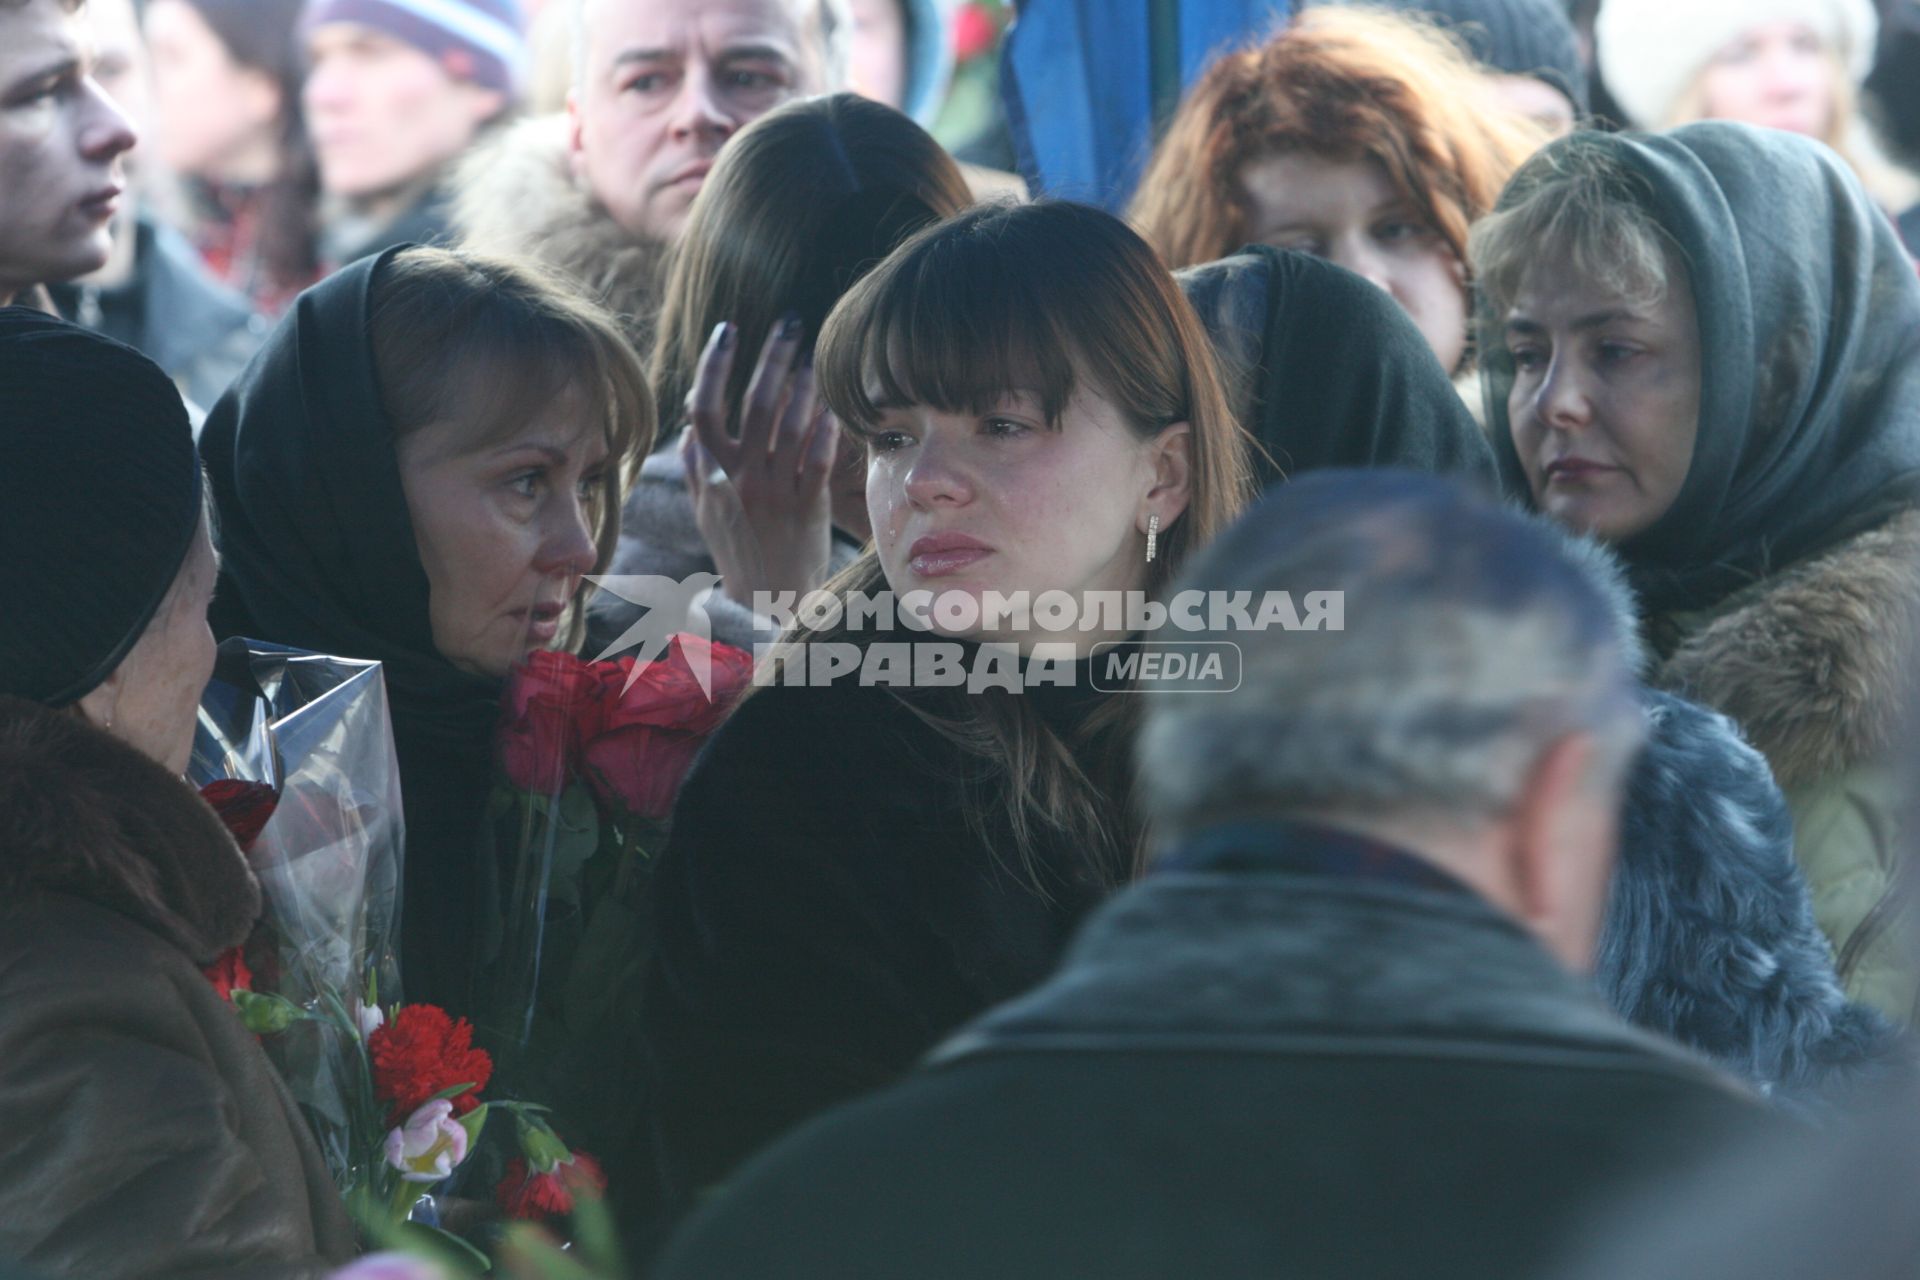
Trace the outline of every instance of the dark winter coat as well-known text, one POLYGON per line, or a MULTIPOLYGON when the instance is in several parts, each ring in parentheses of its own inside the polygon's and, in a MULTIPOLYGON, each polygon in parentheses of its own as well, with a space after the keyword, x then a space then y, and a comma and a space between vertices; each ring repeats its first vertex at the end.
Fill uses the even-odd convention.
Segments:
POLYGON ((1587 1209, 1628 1181, 1681 1166, 1707 1130, 1755 1119, 1743 1092, 1701 1061, 1620 1021, 1515 923, 1445 877, 1355 874, 1318 833, 1261 824, 1196 842, 1093 916, 1050 981, 971 1025, 900 1086, 819 1119, 754 1162, 670 1247, 658 1275, 672 1277, 992 1277, 1474 1277, 1532 1276, 1587 1209))
MULTIPOLYGON (((741 1160, 801 1120, 899 1077, 939 1040, 985 1008, 1023 992, 1049 972, 1070 932, 1106 891, 1078 851, 1057 841, 1037 858, 1050 891, 1043 897, 1001 853, 968 829, 960 810, 962 780, 983 770, 896 695, 924 692, 860 686, 850 679, 822 687, 769 687, 746 699, 709 744, 683 784, 654 883, 658 940, 643 1002, 643 1025, 656 1076, 650 1094, 661 1165, 670 1193, 680 1198, 720 1180, 741 1160)), ((1076 688, 1031 689, 1020 696, 1069 742, 1102 697, 1083 677, 1076 688)))
POLYGON ((304 1121, 252 1034, 199 970, 246 937, 260 908, 258 885, 219 820, 184 783, 138 752, 70 715, 0 698, 0 1255, 49 1278, 203 1277, 207 1280, 317 1280, 353 1254, 352 1228, 304 1121))
POLYGON ((131 232, 136 238, 132 275, 122 284, 104 288, 76 282, 50 286, 50 293, 61 314, 143 352, 172 378, 185 398, 204 413, 242 370, 266 336, 267 326, 244 298, 215 280, 184 236, 142 211, 131 232))

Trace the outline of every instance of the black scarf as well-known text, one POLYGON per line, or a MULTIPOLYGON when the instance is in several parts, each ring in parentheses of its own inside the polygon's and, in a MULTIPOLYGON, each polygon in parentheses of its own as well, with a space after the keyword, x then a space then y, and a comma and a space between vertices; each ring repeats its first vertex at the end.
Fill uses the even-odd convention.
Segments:
POLYGON ((403 790, 406 843, 401 959, 408 997, 464 1011, 476 935, 474 849, 489 784, 501 682, 458 670, 434 648, 428 609, 428 584, 408 512, 390 427, 382 409, 368 335, 369 287, 393 250, 351 265, 302 294, 240 379, 212 409, 199 442, 217 507, 221 570, 213 617, 216 631, 383 663, 403 790))
POLYGON ((1243 424, 1271 457, 1255 459, 1261 485, 1317 469, 1395 467, 1455 476, 1491 489, 1495 468, 1484 436, 1415 324, 1389 295, 1359 276, 1306 254, 1255 244, 1220 262, 1179 273, 1182 285, 1223 352, 1243 348, 1243 335, 1259 334, 1258 365, 1249 371, 1251 400, 1242 400, 1243 424))
MULTIPOLYGON (((1608 146, 1651 190, 1653 215, 1678 243, 1689 267, 1701 331, 1702 377, 1700 421, 1691 468, 1671 508, 1652 526, 1618 545, 1644 606, 1654 612, 1704 606, 1920 502, 1920 280, 1889 223, 1841 160, 1823 146, 1795 135, 1724 122, 1704 122, 1656 135, 1586 136, 1586 145, 1608 146)), ((1509 428, 1507 400, 1514 373, 1502 350, 1490 350, 1485 361, 1490 429, 1505 484, 1525 501, 1529 492, 1509 428)))

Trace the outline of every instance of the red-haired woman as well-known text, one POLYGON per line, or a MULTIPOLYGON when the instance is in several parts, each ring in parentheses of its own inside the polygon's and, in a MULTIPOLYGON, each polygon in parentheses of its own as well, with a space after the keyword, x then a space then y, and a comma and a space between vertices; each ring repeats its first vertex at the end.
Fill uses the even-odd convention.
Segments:
POLYGON ((1192 88, 1150 164, 1128 215, 1142 235, 1175 269, 1215 259, 1253 241, 1307 251, 1356 272, 1390 293, 1415 321, 1444 368, 1456 375, 1469 367, 1469 295, 1465 263, 1468 227, 1491 207, 1507 178, 1546 138, 1543 128, 1497 99, 1460 44, 1428 23, 1401 15, 1339 7, 1311 8, 1265 45, 1219 58, 1192 88))

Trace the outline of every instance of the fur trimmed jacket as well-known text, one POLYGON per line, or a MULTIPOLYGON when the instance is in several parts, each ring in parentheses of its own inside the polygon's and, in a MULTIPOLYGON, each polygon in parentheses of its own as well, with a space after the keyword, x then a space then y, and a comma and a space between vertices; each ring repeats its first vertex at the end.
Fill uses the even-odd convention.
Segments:
POLYGON ((40 1276, 78 1280, 191 1276, 206 1280, 317 1280, 354 1254, 353 1228, 303 1119, 259 1045, 200 969, 247 936, 260 908, 259 887, 222 824, 185 783, 132 748, 68 714, 0 697, 0 1257, 22 1262, 40 1276))
POLYGON ((1770 764, 1792 812, 1795 852, 1811 891, 1814 915, 1838 955, 1839 971, 1849 994, 1903 1021, 1912 1021, 1920 974, 1908 935, 1915 921, 1894 890, 1893 872, 1901 856, 1908 775, 1893 757, 1911 700, 1909 669, 1920 608, 1920 511, 1909 511, 1728 597, 1711 610, 1655 616, 1647 627, 1656 656, 1650 680, 1730 715, 1770 764))
POLYGON ((566 117, 553 115, 519 121, 470 151, 460 162, 453 176, 452 223, 461 247, 478 252, 537 261, 583 284, 591 296, 615 314, 641 361, 650 359, 667 245, 636 237, 620 226, 574 178, 566 144, 566 117))

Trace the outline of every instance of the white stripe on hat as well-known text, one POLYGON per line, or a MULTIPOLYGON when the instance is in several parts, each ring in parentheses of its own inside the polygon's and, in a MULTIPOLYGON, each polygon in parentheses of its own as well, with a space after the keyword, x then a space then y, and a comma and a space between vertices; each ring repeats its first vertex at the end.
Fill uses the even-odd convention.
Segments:
POLYGON ((510 70, 516 70, 525 50, 520 33, 509 23, 458 0, 379 0, 394 9, 409 12, 460 37, 469 43, 492 53, 508 65, 510 70))

